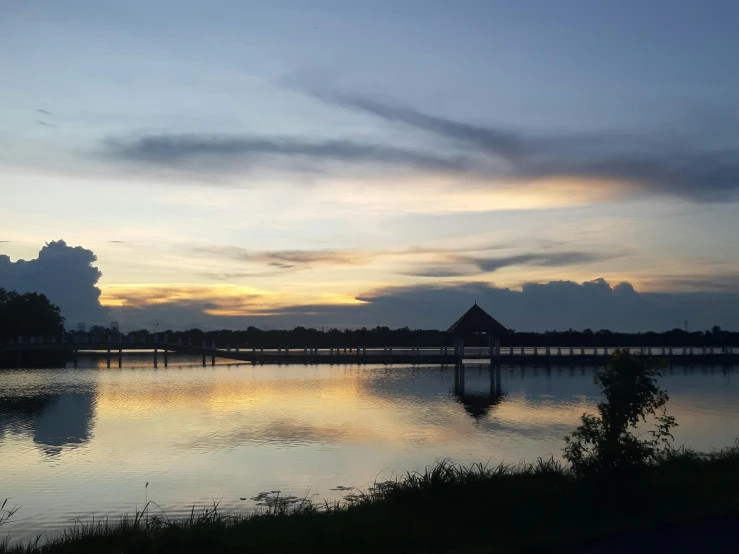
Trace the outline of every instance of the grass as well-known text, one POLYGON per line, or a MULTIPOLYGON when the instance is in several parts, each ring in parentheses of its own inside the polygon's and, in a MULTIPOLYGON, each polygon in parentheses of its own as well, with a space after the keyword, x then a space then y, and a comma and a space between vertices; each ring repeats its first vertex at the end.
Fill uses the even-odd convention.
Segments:
POLYGON ((29 545, 0 545, 0 554, 43 553, 106 553, 285 552, 405 552, 484 553, 557 552, 592 540, 666 524, 682 524, 720 517, 739 517, 739 441, 735 446, 708 455, 684 449, 668 451, 653 468, 638 480, 627 483, 594 483, 574 476, 566 467, 551 459, 532 464, 488 466, 479 463, 466 467, 442 460, 420 472, 410 473, 350 497, 345 503, 318 505, 310 502, 274 503, 263 513, 247 516, 234 516, 221 513, 217 506, 176 521, 150 514, 151 502, 134 516, 114 521, 81 522, 64 532, 29 545))

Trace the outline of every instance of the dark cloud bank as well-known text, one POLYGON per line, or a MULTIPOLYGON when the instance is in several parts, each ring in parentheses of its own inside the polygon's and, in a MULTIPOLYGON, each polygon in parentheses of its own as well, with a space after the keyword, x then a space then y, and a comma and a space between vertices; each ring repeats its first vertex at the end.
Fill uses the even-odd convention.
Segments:
POLYGON ((691 330, 706 330, 717 324, 726 329, 739 329, 739 292, 658 293, 638 293, 628 282, 613 286, 601 278, 589 282, 555 281, 541 284, 531 283, 516 291, 483 283, 469 283, 450 285, 424 285, 386 288, 363 296, 365 304, 330 306, 321 305, 288 307, 253 316, 208 316, 202 310, 223 307, 207 301, 192 301, 185 304, 163 304, 137 309, 116 310, 117 317, 132 327, 149 327, 155 324, 176 329, 185 329, 197 326, 206 329, 242 329, 252 325, 263 328, 292 328, 299 325, 310 327, 372 327, 380 325, 429 329, 446 329, 475 301, 510 328, 522 331, 541 331, 591 328, 628 332, 682 328, 686 319, 691 330))
MULTIPOLYGON (((316 327, 408 326, 412 328, 445 329, 465 310, 476 301, 509 328, 525 331, 608 328, 614 331, 659 331, 683 326, 686 319, 691 329, 709 329, 715 324, 727 329, 739 329, 739 283, 720 291, 687 293, 639 293, 628 283, 613 285, 601 279, 583 283, 556 281, 541 284, 529 283, 518 291, 483 283, 434 284, 385 288, 363 295, 364 304, 333 306, 297 306, 272 310, 260 316, 213 316, 203 313, 207 309, 227 308, 220 299, 190 300, 186 302, 150 305, 140 308, 108 309, 99 305, 100 290, 96 285, 102 273, 94 266, 96 257, 92 251, 79 247, 70 247, 62 240, 47 243, 33 260, 11 262, 8 256, 0 255, 0 287, 26 292, 31 291, 42 292, 60 307, 69 327, 80 321, 105 324, 115 318, 128 329, 153 326, 157 322, 164 328, 244 328, 251 325, 267 328, 290 328, 300 325, 316 327)), ((518 260, 499 258, 497 264, 523 263, 555 266, 581 259, 583 253, 563 252, 518 260)), ((292 252, 284 256, 292 261, 310 259, 308 254, 292 252)))
POLYGON ((99 299, 101 292, 96 285, 102 274, 93 264, 97 261, 96 255, 90 250, 79 247, 70 247, 63 240, 48 242, 40 251, 37 259, 12 261, 7 255, 0 255, 0 287, 10 290, 16 290, 21 293, 30 292, 41 292, 61 308, 67 327, 73 327, 79 322, 106 324, 110 322, 109 310, 101 305, 99 299))
POLYGON ((697 125, 685 131, 665 130, 643 133, 604 132, 577 134, 562 130, 543 135, 520 130, 472 124, 430 115, 410 108, 345 94, 311 94, 319 100, 342 108, 367 114, 391 124, 420 132, 416 148, 343 139, 323 140, 300 137, 257 135, 169 134, 145 135, 111 139, 105 143, 105 154, 110 159, 141 166, 162 167, 214 174, 248 170, 258 166, 269 166, 294 170, 319 169, 356 172, 360 165, 374 170, 404 169, 440 172, 480 179, 503 179, 512 182, 544 178, 578 178, 617 181, 624 193, 632 195, 659 194, 706 202, 736 199, 739 187, 739 128, 732 116, 725 119, 733 133, 697 125))

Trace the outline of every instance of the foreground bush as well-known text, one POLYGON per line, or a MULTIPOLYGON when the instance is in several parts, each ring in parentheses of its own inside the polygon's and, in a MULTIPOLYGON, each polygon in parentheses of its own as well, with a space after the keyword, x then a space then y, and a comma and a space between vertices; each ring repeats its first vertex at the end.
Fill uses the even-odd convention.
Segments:
POLYGON ((661 375, 656 366, 655 361, 632 355, 625 351, 617 350, 609 366, 595 376, 594 381, 601 388, 603 399, 597 406, 598 415, 582 414, 582 423, 565 441, 564 457, 571 465, 573 471, 579 475, 609 479, 635 478, 639 473, 647 469, 671 448, 672 435, 671 431, 677 424, 674 417, 666 415, 666 406, 669 396, 659 386, 657 380, 661 375), (646 434, 651 438, 642 438, 636 434, 638 425, 647 423, 651 419, 655 427, 646 434))

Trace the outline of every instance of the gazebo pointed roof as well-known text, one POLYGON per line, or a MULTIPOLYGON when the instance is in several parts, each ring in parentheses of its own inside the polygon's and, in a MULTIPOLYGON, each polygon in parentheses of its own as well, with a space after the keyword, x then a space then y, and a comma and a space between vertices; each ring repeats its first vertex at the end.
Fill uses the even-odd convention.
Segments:
POLYGON ((498 336, 507 333, 507 329, 475 303, 472 307, 455 322, 447 331, 458 335, 470 333, 490 333, 495 336, 498 336))

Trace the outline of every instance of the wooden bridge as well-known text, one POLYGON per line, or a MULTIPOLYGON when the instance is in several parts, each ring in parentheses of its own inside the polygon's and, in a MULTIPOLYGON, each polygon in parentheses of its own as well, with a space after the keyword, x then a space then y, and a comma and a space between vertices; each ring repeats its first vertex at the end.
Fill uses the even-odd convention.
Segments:
MULTIPOLYGON (((138 342, 133 336, 120 336, 101 339, 86 335, 69 335, 58 337, 27 337, 1 343, 0 350, 6 359, 15 353, 18 367, 22 365, 24 352, 70 352, 76 366, 79 352, 105 353, 108 365, 113 361, 122 368, 123 352, 147 352, 152 354, 154 366, 161 361, 167 366, 171 354, 184 354, 200 357, 203 365, 215 365, 216 358, 252 363, 309 364, 455 364, 463 362, 542 365, 603 365, 617 348, 613 347, 519 347, 494 345, 487 347, 442 346, 438 347, 379 347, 279 348, 243 347, 202 342, 196 345, 190 340, 170 342, 164 336, 138 342)), ((631 353, 663 358, 671 363, 694 364, 724 364, 739 363, 739 348, 729 346, 631 347, 618 347, 631 353)))

